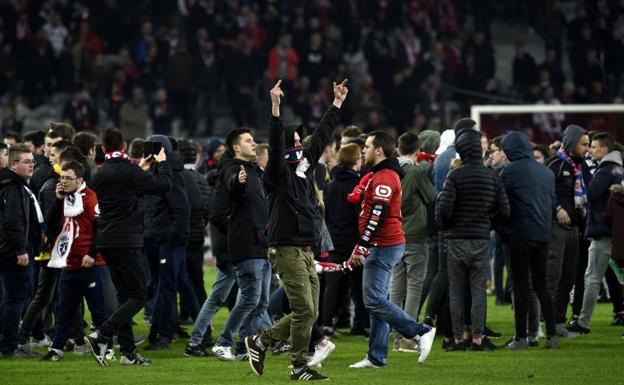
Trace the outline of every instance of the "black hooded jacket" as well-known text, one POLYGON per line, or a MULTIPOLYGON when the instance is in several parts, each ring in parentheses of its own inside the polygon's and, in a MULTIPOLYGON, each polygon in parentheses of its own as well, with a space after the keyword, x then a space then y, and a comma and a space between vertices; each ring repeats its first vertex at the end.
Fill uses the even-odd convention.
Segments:
POLYGON ((227 232, 231 201, 226 187, 223 183, 223 171, 230 159, 222 159, 217 165, 217 167, 208 171, 206 179, 211 189, 209 202, 210 224, 210 232, 212 252, 216 260, 217 267, 223 271, 228 271, 231 267, 228 255, 227 238, 227 232))
POLYGON ((33 229, 30 227, 38 227, 36 212, 30 197, 25 188, 27 184, 25 180, 15 173, 7 168, 0 169, 0 266, 17 266, 17 256, 28 252, 30 257, 34 257, 33 242, 33 229))
POLYGON ((360 210, 359 205, 353 205, 347 201, 347 197, 358 183, 360 178, 357 172, 344 166, 338 165, 332 170, 333 178, 327 185, 323 192, 325 207, 325 220, 336 252, 343 253, 350 253, 359 239, 358 221, 360 210))
POLYGON ((171 167, 171 178, 172 188, 163 193, 157 195, 154 205, 153 221, 154 225, 153 230, 154 237, 159 244, 166 244, 170 246, 184 246, 188 244, 190 233, 190 225, 191 209, 187 193, 184 179, 182 175, 184 169, 182 161, 178 152, 167 153, 167 161, 171 167))
POLYGON ((206 228, 209 218, 209 210, 210 188, 207 181, 203 175, 193 169, 185 168, 182 173, 191 210, 190 219, 190 231, 189 244, 195 246, 204 244, 206 228))
POLYGON ((494 171, 483 165, 480 141, 481 134, 473 129, 462 132, 456 139, 455 146, 462 160, 463 165, 449 173, 444 184, 443 190, 439 196, 436 207, 436 221, 440 229, 445 232, 447 239, 489 239, 493 221, 499 224, 505 223, 509 217, 510 210, 508 200, 499 175, 494 171))
POLYGON ((267 259, 267 242, 266 229, 268 217, 268 200, 263 187, 263 172, 257 164, 237 159, 233 159, 224 170, 223 181, 227 189, 231 202, 227 233, 228 243, 228 255, 232 265, 244 260, 255 259, 267 259), (245 169, 247 177, 246 183, 239 183, 238 176, 242 165, 245 169))
POLYGON ((511 209, 510 224, 512 236, 527 241, 543 243, 548 243, 550 239, 553 216, 555 212, 555 184, 554 175, 550 169, 536 161, 527 136, 518 132, 511 132, 504 137, 501 143, 502 148, 510 162, 503 170, 501 176, 509 201, 511 209))
POLYGON ((320 224, 322 219, 318 210, 313 178, 314 170, 325 147, 333 141, 332 134, 339 121, 340 112, 338 108, 331 106, 324 115, 319 125, 313 134, 308 149, 304 151, 303 158, 298 166, 288 164, 285 158, 286 154, 285 149, 292 146, 294 130, 284 128, 279 118, 271 116, 269 139, 269 158, 265 174, 264 184, 269 197, 269 207, 268 238, 270 246, 282 245, 311 246, 318 244, 320 237, 320 228, 314 224, 320 224), (296 174, 298 167, 301 175, 296 174))

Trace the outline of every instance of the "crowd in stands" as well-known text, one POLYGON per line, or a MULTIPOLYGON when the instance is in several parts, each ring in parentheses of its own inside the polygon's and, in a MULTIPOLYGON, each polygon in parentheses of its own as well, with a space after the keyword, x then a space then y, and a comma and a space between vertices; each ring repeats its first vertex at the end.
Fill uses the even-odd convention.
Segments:
MULTIPOLYGON (((120 127, 128 137, 144 137, 148 122, 154 133, 170 134, 174 120, 181 122, 182 131, 192 135, 211 135, 218 117, 229 116, 236 126, 263 126, 262 113, 265 93, 277 78, 284 79, 285 103, 305 126, 313 129, 332 100, 327 90, 331 79, 350 78, 352 101, 345 107, 344 116, 367 132, 381 128, 402 131, 447 128, 454 116, 464 114, 470 104, 510 102, 548 104, 611 103, 622 99, 620 62, 624 54, 622 35, 622 10, 614 0, 578 1, 573 12, 561 0, 513 2, 430 0, 391 1, 235 2, 218 0, 86 2, 77 1, 0 2, 0 93, 7 106, 2 123, 4 132, 21 130, 25 111, 47 103, 56 92, 68 94, 61 116, 77 130, 100 130, 110 123, 120 127), (544 61, 537 61, 526 49, 521 37, 515 42, 516 52, 514 58, 502 57, 493 49, 492 23, 500 20, 528 24, 543 42, 544 61), (497 70, 504 60, 513 67, 510 80, 497 70)), ((536 115, 534 126, 558 135, 564 123, 560 114, 536 115)))

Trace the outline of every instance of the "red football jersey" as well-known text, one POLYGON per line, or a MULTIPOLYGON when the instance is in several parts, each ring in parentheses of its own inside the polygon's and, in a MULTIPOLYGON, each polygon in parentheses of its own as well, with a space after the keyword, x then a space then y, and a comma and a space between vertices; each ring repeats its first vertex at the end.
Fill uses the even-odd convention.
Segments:
POLYGON ((359 229, 361 238, 365 240, 370 234, 369 221, 378 222, 382 213, 374 209, 375 205, 378 203, 387 207, 380 226, 368 241, 371 247, 376 246, 394 246, 405 242, 404 233, 402 227, 401 200, 401 183, 398 173, 390 169, 384 168, 374 173, 373 177, 369 181, 365 189, 364 196, 361 205, 362 208, 359 219, 359 229))

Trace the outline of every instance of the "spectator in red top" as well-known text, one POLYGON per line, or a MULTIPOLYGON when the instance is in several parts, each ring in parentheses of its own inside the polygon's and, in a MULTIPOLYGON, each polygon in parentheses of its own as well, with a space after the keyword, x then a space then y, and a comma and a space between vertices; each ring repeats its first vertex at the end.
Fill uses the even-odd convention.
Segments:
POLYGON ((268 65, 270 77, 272 80, 283 79, 294 81, 297 76, 297 67, 299 60, 299 56, 295 49, 291 47, 292 36, 289 33, 284 35, 280 36, 278 44, 272 49, 269 55, 268 65))
POLYGON ((403 256, 405 249, 405 239, 402 227, 401 202, 401 179, 404 175, 398 161, 393 155, 395 151, 395 139, 386 132, 376 131, 370 134, 366 141, 364 150, 365 160, 373 174, 366 185, 363 194, 362 208, 359 221, 360 237, 348 262, 352 266, 364 266, 363 282, 364 302, 371 317, 371 323, 368 354, 364 359, 350 366, 352 368, 372 368, 385 366, 388 352, 389 328, 391 327, 407 339, 414 339, 419 336, 420 353, 419 358, 420 363, 425 361, 431 349, 436 329, 417 322, 404 311, 388 300, 390 281, 393 269, 403 256))
MULTIPOLYGON (((86 187, 84 179, 85 168, 78 161, 71 161, 63 165, 56 189, 56 200, 46 215, 47 223, 62 223, 62 230, 56 240, 49 267, 63 267, 59 280, 59 294, 57 316, 57 322, 53 344, 42 360, 57 361, 63 359, 63 349, 72 329, 74 313, 85 297, 95 325, 100 325, 107 319, 102 282, 93 265, 103 265, 103 260, 96 255, 94 236, 94 224, 99 211, 96 193, 86 187)), ((78 337, 75 344, 84 346, 84 340, 78 337)))

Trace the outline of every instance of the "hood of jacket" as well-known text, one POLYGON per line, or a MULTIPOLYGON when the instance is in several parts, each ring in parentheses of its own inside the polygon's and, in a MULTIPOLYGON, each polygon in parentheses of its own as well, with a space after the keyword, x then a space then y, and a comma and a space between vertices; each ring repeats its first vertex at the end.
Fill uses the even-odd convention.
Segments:
POLYGON ((583 135, 587 134, 587 131, 583 127, 576 125, 568 125, 565 130, 563 134, 562 144, 565 151, 571 156, 572 156, 579 140, 583 135))
POLYGON ((455 146, 463 164, 478 162, 482 162, 483 156, 482 157, 481 138, 481 133, 471 129, 462 132, 460 136, 455 139, 455 146))
POLYGON ((522 159, 534 159, 533 152, 531 148, 530 143, 528 138, 525 134, 518 132, 513 131, 509 133, 502 139, 501 144, 503 150, 506 156, 511 162, 522 159))
POLYGON ((356 178, 359 180, 359 173, 352 169, 341 165, 337 165, 332 169, 331 173, 334 179, 339 180, 346 180, 356 178))
POLYGON ((436 151, 435 152, 436 155, 440 155, 442 153, 450 146, 454 144, 455 140, 455 131, 452 129, 447 129, 441 134, 440 139, 440 144, 436 151))
POLYGON ((613 163, 618 165, 621 166, 623 165, 621 152, 617 151, 613 151, 609 153, 600 161, 600 166, 604 163, 613 163))
POLYGON ((285 125, 284 128, 285 149, 288 149, 294 147, 294 133, 296 132, 299 134, 301 142, 303 142, 303 131, 302 133, 303 126, 301 125, 285 125))
POLYGON ((161 135, 150 135, 152 136, 148 137, 146 141, 157 142, 162 144, 162 146, 165 150, 167 157, 173 152, 173 148, 171 142, 167 136, 161 135))
POLYGON ((400 179, 404 178, 405 173, 400 166, 398 159, 394 157, 390 157, 392 158, 387 158, 382 161, 370 169, 371 172, 375 173, 384 169, 389 169, 394 171, 398 174, 400 179))
POLYGON ((427 153, 431 154, 435 153, 440 145, 441 140, 441 136, 439 132, 431 130, 425 130, 418 134, 421 150, 427 153))
POLYGON ((12 184, 19 184, 26 185, 26 181, 17 174, 11 170, 7 168, 3 168, 1 169, 0 170, 0 187, 1 187, 12 184))

